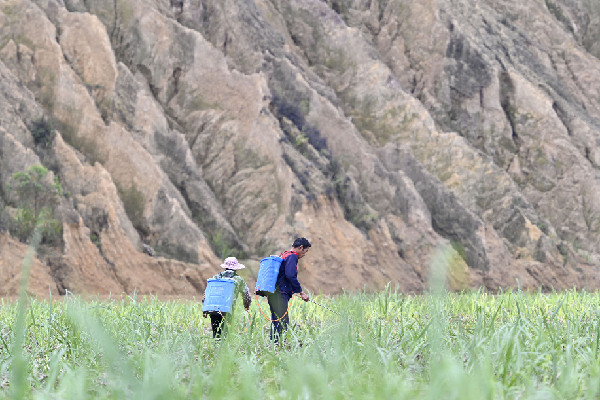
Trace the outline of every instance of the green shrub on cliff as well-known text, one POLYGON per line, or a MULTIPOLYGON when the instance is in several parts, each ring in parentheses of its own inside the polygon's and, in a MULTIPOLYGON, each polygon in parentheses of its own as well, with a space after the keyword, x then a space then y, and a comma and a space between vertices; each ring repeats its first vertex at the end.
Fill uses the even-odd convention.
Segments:
POLYGON ((49 172, 43 165, 33 165, 25 171, 14 173, 7 190, 11 195, 12 204, 15 208, 11 215, 10 232, 24 242, 28 240, 36 228, 41 230, 42 240, 48 243, 56 242, 60 237, 62 230, 62 223, 54 217, 55 211, 59 198, 62 194, 62 188, 57 178, 53 180, 48 176, 49 172))
POLYGON ((50 147, 56 136, 56 132, 51 122, 46 118, 41 118, 32 122, 32 125, 30 131, 34 140, 35 144, 43 148, 46 148, 50 147))

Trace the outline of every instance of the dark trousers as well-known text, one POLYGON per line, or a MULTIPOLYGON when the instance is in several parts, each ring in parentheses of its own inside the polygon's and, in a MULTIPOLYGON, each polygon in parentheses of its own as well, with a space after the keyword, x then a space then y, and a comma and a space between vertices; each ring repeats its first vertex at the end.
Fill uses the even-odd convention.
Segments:
POLYGON ((213 331, 213 337, 216 338, 220 338, 222 334, 222 330, 224 321, 223 314, 219 313, 211 313, 210 315, 212 331, 213 331))
POLYGON ((268 302, 270 307, 272 323, 271 330, 271 339, 275 339, 276 342, 282 334, 287 329, 289 322, 289 314, 286 313, 288 309, 288 305, 291 295, 289 294, 280 292, 278 288, 276 288, 275 293, 268 295, 268 302))

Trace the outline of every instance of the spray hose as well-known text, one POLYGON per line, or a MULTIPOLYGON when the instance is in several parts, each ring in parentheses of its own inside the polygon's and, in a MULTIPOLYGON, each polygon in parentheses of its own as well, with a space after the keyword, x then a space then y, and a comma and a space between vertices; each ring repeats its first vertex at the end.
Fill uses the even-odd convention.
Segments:
MULTIPOLYGON (((258 300, 258 296, 255 292, 256 303, 263 317, 267 320, 271 322, 276 322, 280 320, 285 317, 288 313, 291 305, 291 300, 296 297, 301 297, 300 295, 296 294, 293 295, 290 299, 287 310, 286 311, 280 318, 274 320, 267 317, 261 308, 258 300)), ((308 300, 308 301, 329 311, 337 315, 344 317, 343 315, 322 304, 316 302, 312 300, 308 300)))
MULTIPOLYGON (((279 318, 274 320, 268 317, 265 314, 260 306, 260 304, 258 300, 258 296, 255 292, 255 297, 257 306, 260 312, 265 319, 270 322, 278 322, 288 314, 291 304, 291 300, 296 297, 301 297, 297 294, 295 294, 291 297, 289 303, 288 301, 288 306, 285 313, 280 317, 279 318)), ((243 332, 245 333, 251 325, 252 323, 252 315, 249 310, 249 309, 244 310, 248 313, 249 318, 249 322, 248 326, 246 326, 243 332)), ((224 316, 219 307, 218 312, 221 316, 224 316)))
POLYGON ((271 322, 278 322, 288 314, 291 304, 291 300, 296 297, 301 297, 297 294, 295 294, 291 297, 289 303, 288 301, 288 306, 285 313, 280 317, 279 318, 274 320, 266 316, 262 309, 258 300, 258 296, 256 292, 255 291, 255 295, 256 303, 258 307, 260 312, 265 319, 271 322))
MULTIPOLYGON (((262 316, 269 322, 278 322, 287 315, 291 306, 291 300, 297 297, 301 297, 300 295, 296 294, 293 295, 288 303, 288 306, 285 313, 279 318, 274 320, 268 317, 265 314, 261 307, 258 298, 258 296, 255 292, 255 297, 257 306, 262 316)), ((308 301, 327 310, 335 314, 343 317, 343 315, 322 304, 316 302, 312 300, 308 301)), ((245 328, 243 332, 245 333, 252 324, 252 315, 248 309, 244 310, 248 313, 249 319, 249 324, 245 328)), ((222 315, 220 309, 218 313, 222 315)), ((350 322, 352 320, 348 318, 350 322)))
MULTIPOLYGON (((259 303, 257 294, 255 292, 256 303, 259 310, 263 317, 268 321, 267 324, 270 322, 276 322, 280 320, 285 317, 288 313, 291 305, 291 300, 295 297, 299 297, 299 295, 293 295, 291 299, 290 297, 290 302, 288 302, 288 307, 285 313, 279 318, 275 320, 268 318, 265 314, 260 306, 260 303, 259 303)), ((252 315, 248 309, 245 310, 248 314, 249 318, 249 322, 247 326, 245 328, 243 332, 245 333, 252 324, 253 318, 252 320, 252 315)))

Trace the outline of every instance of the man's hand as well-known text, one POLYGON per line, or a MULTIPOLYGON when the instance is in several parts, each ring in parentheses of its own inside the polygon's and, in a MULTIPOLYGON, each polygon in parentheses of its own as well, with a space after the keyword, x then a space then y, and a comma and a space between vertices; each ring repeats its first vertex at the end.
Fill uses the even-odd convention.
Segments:
POLYGON ((302 292, 301 291, 300 295, 302 299, 306 302, 310 301, 309 300, 309 296, 306 293, 302 292))

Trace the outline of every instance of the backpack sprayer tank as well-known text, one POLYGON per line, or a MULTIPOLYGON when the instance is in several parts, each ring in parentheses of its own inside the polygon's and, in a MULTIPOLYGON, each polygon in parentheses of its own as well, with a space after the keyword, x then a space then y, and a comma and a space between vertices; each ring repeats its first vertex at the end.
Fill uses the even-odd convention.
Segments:
POLYGON ((227 278, 213 278, 208 279, 205 294, 205 298, 202 309, 203 311, 214 312, 227 313, 231 312, 231 308, 235 290, 235 280, 227 278))
POLYGON ((274 293, 280 267, 283 260, 281 257, 272 255, 265 258, 260 261, 260 267, 256 283, 255 293, 261 296, 265 296, 269 293, 274 293))

